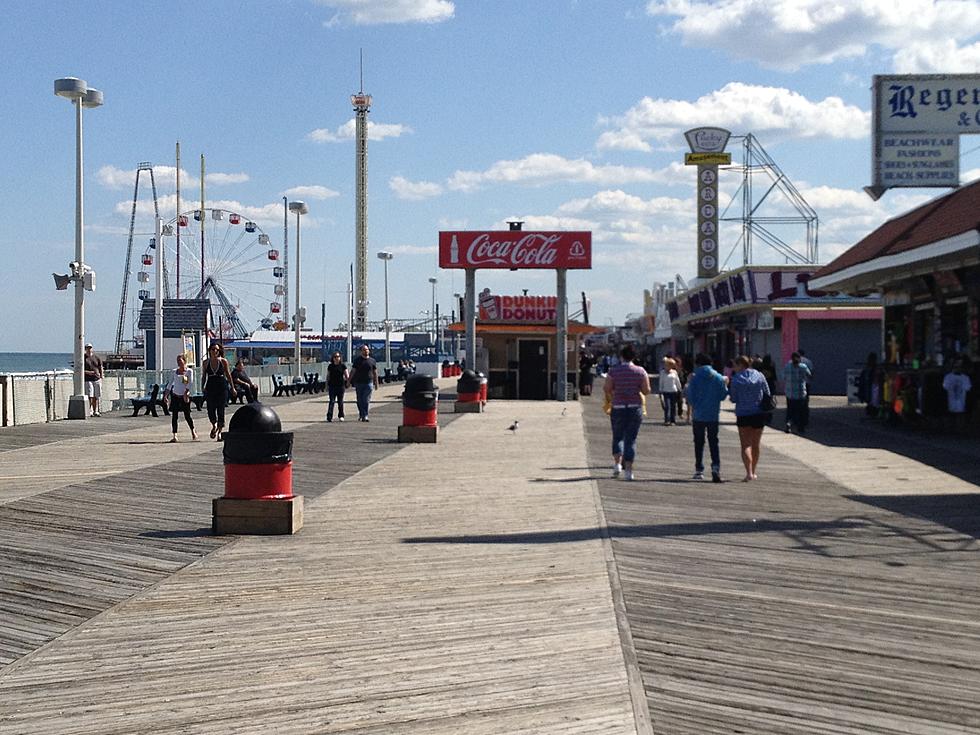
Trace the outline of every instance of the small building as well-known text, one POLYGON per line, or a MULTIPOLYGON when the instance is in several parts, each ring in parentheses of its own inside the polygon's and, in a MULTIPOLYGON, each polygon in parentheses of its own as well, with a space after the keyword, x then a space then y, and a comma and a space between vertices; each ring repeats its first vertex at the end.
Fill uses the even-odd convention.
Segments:
MULTIPOLYGON (((879 349, 882 313, 881 300, 877 294, 854 296, 835 294, 813 288, 810 282, 817 266, 764 266, 748 265, 724 273, 665 300, 671 336, 658 344, 659 354, 690 355, 703 352, 724 363, 740 354, 770 356, 779 375, 795 350, 803 349, 814 364, 813 393, 829 395, 845 395, 847 391, 847 370, 861 364, 869 353, 879 349)), ((651 329, 665 330, 665 325, 656 324, 651 329)))
POLYGON ((188 356, 188 361, 192 363, 200 362, 205 354, 211 329, 211 308, 210 301, 206 299, 163 299, 163 359, 157 362, 156 346, 155 299, 148 299, 143 302, 138 321, 138 329, 143 330, 145 334, 145 367, 151 370, 166 370, 174 366, 178 354, 183 353, 188 356))
POLYGON ((881 292, 884 304, 882 343, 882 365, 871 382, 882 409, 905 418, 942 417, 948 409, 942 381, 956 359, 961 360, 974 388, 966 397, 967 412, 977 401, 980 376, 980 192, 980 180, 928 202, 881 225, 815 274, 811 283, 823 289, 857 296, 881 292))
POLYGON ((956 355, 967 355, 975 361, 980 355, 978 320, 980 316, 980 180, 929 202, 883 224, 815 274, 812 283, 822 289, 855 295, 881 292, 884 303, 884 357, 886 363, 907 366, 931 363, 941 367, 956 355))

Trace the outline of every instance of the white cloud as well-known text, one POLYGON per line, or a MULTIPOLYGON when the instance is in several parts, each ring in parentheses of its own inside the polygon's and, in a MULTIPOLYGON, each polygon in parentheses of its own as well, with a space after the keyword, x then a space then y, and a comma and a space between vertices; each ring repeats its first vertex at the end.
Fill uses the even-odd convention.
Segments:
MULTIPOLYGON (((355 119, 351 119, 333 131, 323 128, 312 130, 307 137, 316 142, 325 142, 329 143, 342 142, 354 139, 356 134, 356 123, 355 119)), ((369 140, 379 141, 388 138, 396 138, 414 131, 409 127, 401 124, 387 124, 368 121, 368 136, 369 140)))
POLYGON ((422 200, 435 197, 441 194, 443 190, 442 186, 436 183, 423 181, 413 182, 408 180, 401 176, 394 176, 389 181, 389 186, 394 192, 399 199, 414 201, 422 200))
POLYGON ((529 155, 521 159, 498 161, 485 171, 456 171, 447 182, 448 188, 466 192, 473 191, 484 185, 509 183, 513 184, 544 185, 560 183, 585 183, 603 185, 613 185, 631 183, 649 183, 672 184, 677 183, 675 166, 670 166, 666 169, 658 170, 648 168, 604 165, 596 165, 585 159, 568 159, 558 155, 538 153, 529 155))
POLYGON ((738 133, 751 132, 764 135, 770 140, 786 137, 806 138, 821 136, 842 139, 856 139, 868 137, 870 129, 870 114, 854 106, 845 104, 840 97, 828 97, 816 103, 789 89, 732 82, 693 101, 644 98, 619 117, 601 119, 599 124, 614 125, 616 129, 602 134, 596 145, 601 149, 621 149, 650 150, 649 140, 666 147, 682 147, 684 143, 683 132, 693 127, 708 125, 720 126, 738 133))
POLYGON ((317 4, 336 10, 336 15, 325 24, 329 26, 350 23, 356 25, 367 25, 409 23, 437 23, 453 18, 455 9, 454 3, 449 0, 317 0, 317 4))
POLYGON ((975 73, 980 67, 980 42, 960 47, 953 39, 937 39, 910 42, 894 54, 895 73, 927 73, 932 72, 955 73, 975 73))
POLYGON ((293 187, 284 191, 284 195, 291 198, 299 198, 315 200, 324 200, 339 196, 339 192, 320 185, 306 185, 302 186, 293 187))
POLYGON ((427 246, 409 245, 401 245, 397 246, 391 246, 384 249, 396 255, 406 255, 410 256, 421 255, 430 255, 438 253, 438 245, 427 246))
MULTIPOLYGON (((831 4, 821 0, 715 0, 708 2, 693 0, 651 0, 647 5, 648 14, 675 19, 670 27, 689 46, 718 48, 735 58, 752 60, 772 68, 792 71, 808 64, 827 64, 839 60, 864 56, 874 46, 895 52, 894 61, 898 72, 952 71, 950 64, 970 63, 957 60, 964 51, 975 59, 976 44, 963 46, 977 36, 980 25, 980 5, 973 0, 839 0, 831 4), (921 44, 924 39, 939 39, 929 51, 907 53, 909 45, 921 44), (903 69, 899 65, 915 62, 916 66, 903 69)), ((976 63, 964 70, 975 71, 976 63)))
POLYGON ((656 217, 681 215, 690 216, 695 206, 691 198, 684 199, 665 197, 656 197, 648 200, 626 193, 621 190, 599 192, 588 198, 572 200, 563 204, 558 208, 558 212, 580 214, 588 212, 599 214, 625 214, 656 217))
MULTIPOLYGON (((123 169, 110 165, 104 165, 97 171, 96 178, 99 183, 108 189, 131 189, 135 186, 137 169, 123 169)), ((249 181, 250 177, 245 173, 227 173, 215 172, 205 174, 205 184, 218 186, 238 184, 249 181)), ((176 188, 176 167, 155 165, 153 169, 153 179, 158 188, 176 188)), ((200 179, 191 175, 186 169, 180 169, 181 186, 190 189, 200 186, 200 179)), ((149 171, 145 175, 141 175, 141 183, 150 184, 149 171)))

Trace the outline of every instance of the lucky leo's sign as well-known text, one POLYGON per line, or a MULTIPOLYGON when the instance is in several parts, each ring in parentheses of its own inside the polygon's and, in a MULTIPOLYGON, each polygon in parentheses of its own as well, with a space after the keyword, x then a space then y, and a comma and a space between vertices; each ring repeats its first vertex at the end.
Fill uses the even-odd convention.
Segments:
POLYGON ((512 269, 591 269, 591 232, 549 231, 444 231, 439 233, 439 267, 444 268, 470 269, 481 268, 512 269))

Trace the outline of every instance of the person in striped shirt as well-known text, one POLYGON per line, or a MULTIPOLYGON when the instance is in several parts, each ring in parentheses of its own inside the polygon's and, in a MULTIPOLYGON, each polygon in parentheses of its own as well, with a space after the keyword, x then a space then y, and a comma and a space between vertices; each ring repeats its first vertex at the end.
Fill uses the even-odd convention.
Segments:
POLYGON ((642 423, 643 397, 650 394, 649 376, 644 368, 634 364, 635 352, 633 346, 627 345, 621 349, 621 362, 610 368, 605 380, 604 391, 607 402, 611 403, 612 452, 614 460, 613 478, 617 478, 623 475, 626 481, 634 481, 633 465, 635 457, 637 434, 642 423))

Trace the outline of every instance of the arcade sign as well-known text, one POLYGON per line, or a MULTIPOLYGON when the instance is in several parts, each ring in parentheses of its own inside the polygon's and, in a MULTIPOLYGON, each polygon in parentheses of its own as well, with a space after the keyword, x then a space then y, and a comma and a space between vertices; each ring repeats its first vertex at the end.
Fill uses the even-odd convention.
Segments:
POLYGON ((591 269, 591 232, 585 231, 440 231, 439 236, 439 267, 444 268, 469 269, 483 268, 492 269, 591 269))

